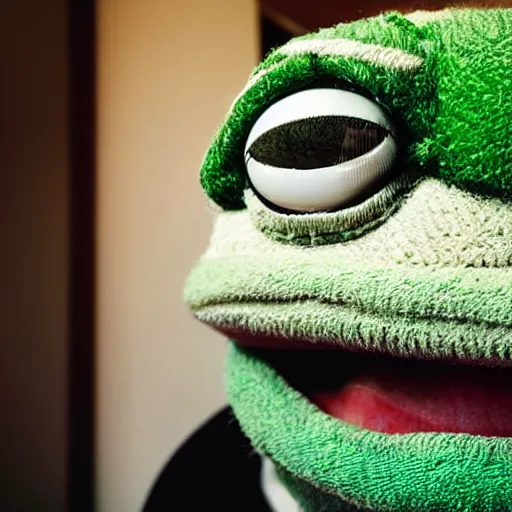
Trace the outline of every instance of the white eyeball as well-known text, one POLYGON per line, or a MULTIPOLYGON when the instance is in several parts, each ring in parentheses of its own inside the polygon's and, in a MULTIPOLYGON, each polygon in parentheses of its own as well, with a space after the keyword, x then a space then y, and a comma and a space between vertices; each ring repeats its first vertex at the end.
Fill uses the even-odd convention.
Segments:
POLYGON ((266 110, 253 126, 246 143, 245 160, 250 183, 260 195, 278 207, 297 212, 309 212, 339 209, 354 202, 375 186, 392 167, 397 155, 397 147, 393 127, 380 107, 361 95, 339 89, 312 89, 293 94, 279 101, 266 110))

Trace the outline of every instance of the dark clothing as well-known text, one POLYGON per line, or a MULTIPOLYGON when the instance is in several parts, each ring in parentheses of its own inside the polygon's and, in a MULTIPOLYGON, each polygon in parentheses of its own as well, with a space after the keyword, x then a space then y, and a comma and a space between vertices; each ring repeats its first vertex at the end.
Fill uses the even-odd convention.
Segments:
POLYGON ((271 512, 262 493, 260 482, 261 459, 253 450, 248 439, 244 436, 230 408, 225 408, 210 419, 188 438, 172 457, 164 468, 153 487, 144 507, 144 512, 219 511, 271 512))

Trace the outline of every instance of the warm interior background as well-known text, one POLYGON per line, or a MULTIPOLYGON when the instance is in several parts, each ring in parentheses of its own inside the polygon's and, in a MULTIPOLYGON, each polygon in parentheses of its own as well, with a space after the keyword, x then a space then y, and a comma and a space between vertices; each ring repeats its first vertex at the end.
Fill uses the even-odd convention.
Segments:
POLYGON ((225 341, 194 320, 181 301, 183 282, 194 261, 206 247, 213 218, 198 184, 198 171, 203 155, 219 123, 258 58, 257 11, 253 0, 197 0, 192 2, 160 0, 100 0, 98 12, 98 210, 97 451, 97 509, 105 512, 138 510, 151 483, 178 443, 224 402, 222 369, 225 341))
POLYGON ((365 0, 357 2, 341 2, 334 0, 317 0, 313 2, 297 0, 260 0, 262 13, 278 21, 295 33, 311 31, 320 27, 324 27, 365 17, 376 15, 385 10, 394 10, 402 12, 408 12, 416 10, 435 10, 450 6, 478 6, 483 7, 512 6, 512 0, 365 0))
MULTIPOLYGON (((444 1, 364 0, 355 3, 328 0, 227 0, 5 0, 0 18, 0 53, 3 73, 0 83, 0 149, 2 185, 0 340, 1 469, 0 510, 139 511, 152 482, 176 446, 202 421, 224 402, 221 367, 226 342, 193 320, 181 301, 183 282, 192 264, 207 245, 212 216, 198 185, 198 166, 218 124, 260 56, 260 37, 265 48, 294 34, 390 9, 429 9, 444 6, 444 1), (260 26, 260 7, 267 20, 260 26)), ((484 5, 512 5, 512 0, 485 0, 484 5)))

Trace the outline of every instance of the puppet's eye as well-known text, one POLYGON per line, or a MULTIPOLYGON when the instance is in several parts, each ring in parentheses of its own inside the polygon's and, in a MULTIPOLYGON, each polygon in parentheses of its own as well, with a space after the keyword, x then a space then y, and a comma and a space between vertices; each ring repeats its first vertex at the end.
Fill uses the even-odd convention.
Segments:
POLYGON ((339 89, 311 89, 294 94, 276 103, 263 113, 252 128, 246 144, 245 159, 249 179, 255 190, 269 202, 283 209, 299 212, 308 212, 338 209, 353 204, 373 190, 386 173, 392 169, 397 153, 397 146, 391 124, 382 109, 376 104, 361 95, 339 89))

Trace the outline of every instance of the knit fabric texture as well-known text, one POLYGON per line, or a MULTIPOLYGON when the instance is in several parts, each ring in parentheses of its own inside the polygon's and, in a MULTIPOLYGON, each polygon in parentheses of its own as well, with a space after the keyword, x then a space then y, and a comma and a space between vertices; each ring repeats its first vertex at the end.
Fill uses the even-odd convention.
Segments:
POLYGON ((306 511, 323 512, 504 512, 512 510, 512 439, 461 434, 428 433, 387 435, 360 429, 328 416, 288 384, 258 352, 240 347, 243 335, 276 346, 294 343, 420 359, 452 360, 490 365, 510 363, 512 354, 512 9, 461 10, 405 15, 393 13, 327 29, 293 40, 269 54, 237 97, 207 153, 201 171, 201 183, 210 199, 221 207, 208 248, 189 276, 185 290, 185 300, 199 320, 233 338, 226 366, 226 384, 233 411, 255 449, 273 460, 284 483, 306 511), (271 105, 289 94, 314 87, 344 88, 366 96, 387 111, 398 136, 399 154, 392 177, 368 198, 339 211, 298 214, 273 208, 249 187, 244 161, 244 145, 255 120, 271 105))

